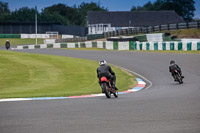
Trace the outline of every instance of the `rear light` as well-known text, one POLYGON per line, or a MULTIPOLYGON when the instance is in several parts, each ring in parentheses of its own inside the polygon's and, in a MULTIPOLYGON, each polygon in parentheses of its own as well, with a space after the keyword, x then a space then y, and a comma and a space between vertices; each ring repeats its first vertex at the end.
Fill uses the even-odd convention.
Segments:
POLYGON ((101 82, 106 81, 107 82, 108 81, 106 77, 101 77, 101 82))

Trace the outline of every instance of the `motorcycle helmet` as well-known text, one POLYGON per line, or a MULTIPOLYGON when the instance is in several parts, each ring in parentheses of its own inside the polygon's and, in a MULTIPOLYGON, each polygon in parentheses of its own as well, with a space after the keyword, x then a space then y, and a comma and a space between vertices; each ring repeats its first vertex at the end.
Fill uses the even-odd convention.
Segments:
POLYGON ((99 65, 102 65, 107 64, 106 60, 101 60, 100 62, 99 60, 99 65))
POLYGON ((175 64, 175 62, 176 61, 172 60, 171 59, 170 64, 175 64))

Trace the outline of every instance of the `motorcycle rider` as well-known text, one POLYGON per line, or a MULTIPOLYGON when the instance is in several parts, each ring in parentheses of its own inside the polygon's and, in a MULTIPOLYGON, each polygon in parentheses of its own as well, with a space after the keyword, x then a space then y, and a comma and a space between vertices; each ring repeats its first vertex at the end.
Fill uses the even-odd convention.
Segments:
POLYGON ((10 44, 9 40, 6 40, 5 46, 7 50, 10 48, 10 44))
POLYGON ((176 64, 175 65, 175 61, 173 60, 170 61, 169 72, 171 72, 172 75, 174 79, 174 81, 176 81, 174 73, 174 70, 177 70, 180 74, 183 79, 184 77, 183 75, 182 77, 182 72, 180 67, 176 64))
POLYGON ((116 86, 116 76, 114 72, 112 70, 110 66, 108 66, 106 60, 101 60, 99 63, 100 66, 97 68, 97 76, 99 79, 99 85, 100 83, 101 77, 105 76, 106 77, 108 78, 106 79, 112 79, 112 83, 111 83, 113 88, 116 90, 118 90, 116 86))

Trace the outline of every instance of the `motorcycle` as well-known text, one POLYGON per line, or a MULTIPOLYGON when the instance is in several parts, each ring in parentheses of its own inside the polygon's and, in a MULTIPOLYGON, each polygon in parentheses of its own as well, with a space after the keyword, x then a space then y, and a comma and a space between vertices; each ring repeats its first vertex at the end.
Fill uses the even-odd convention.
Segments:
POLYGON ((179 82, 179 84, 182 84, 183 83, 183 79, 179 72, 175 69, 174 71, 174 75, 175 81, 179 82))
POLYGON ((109 80, 105 77, 101 77, 100 81, 100 85, 107 98, 111 98, 111 94, 113 94, 117 99, 118 95, 118 91, 113 88, 111 84, 111 79, 109 80))

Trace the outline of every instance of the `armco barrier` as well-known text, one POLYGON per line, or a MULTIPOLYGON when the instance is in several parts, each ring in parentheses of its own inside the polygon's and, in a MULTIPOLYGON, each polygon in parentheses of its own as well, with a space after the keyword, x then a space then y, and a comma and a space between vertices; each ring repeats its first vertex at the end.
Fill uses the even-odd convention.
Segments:
POLYGON ((17 46, 17 49, 28 49, 47 48, 102 48, 110 50, 174 50, 185 51, 196 50, 200 50, 200 42, 137 42, 129 41, 125 42, 109 41, 104 41, 106 42, 101 41, 93 42, 89 41, 87 42, 69 43, 63 43, 45 44, 37 45, 21 46, 17 46))

